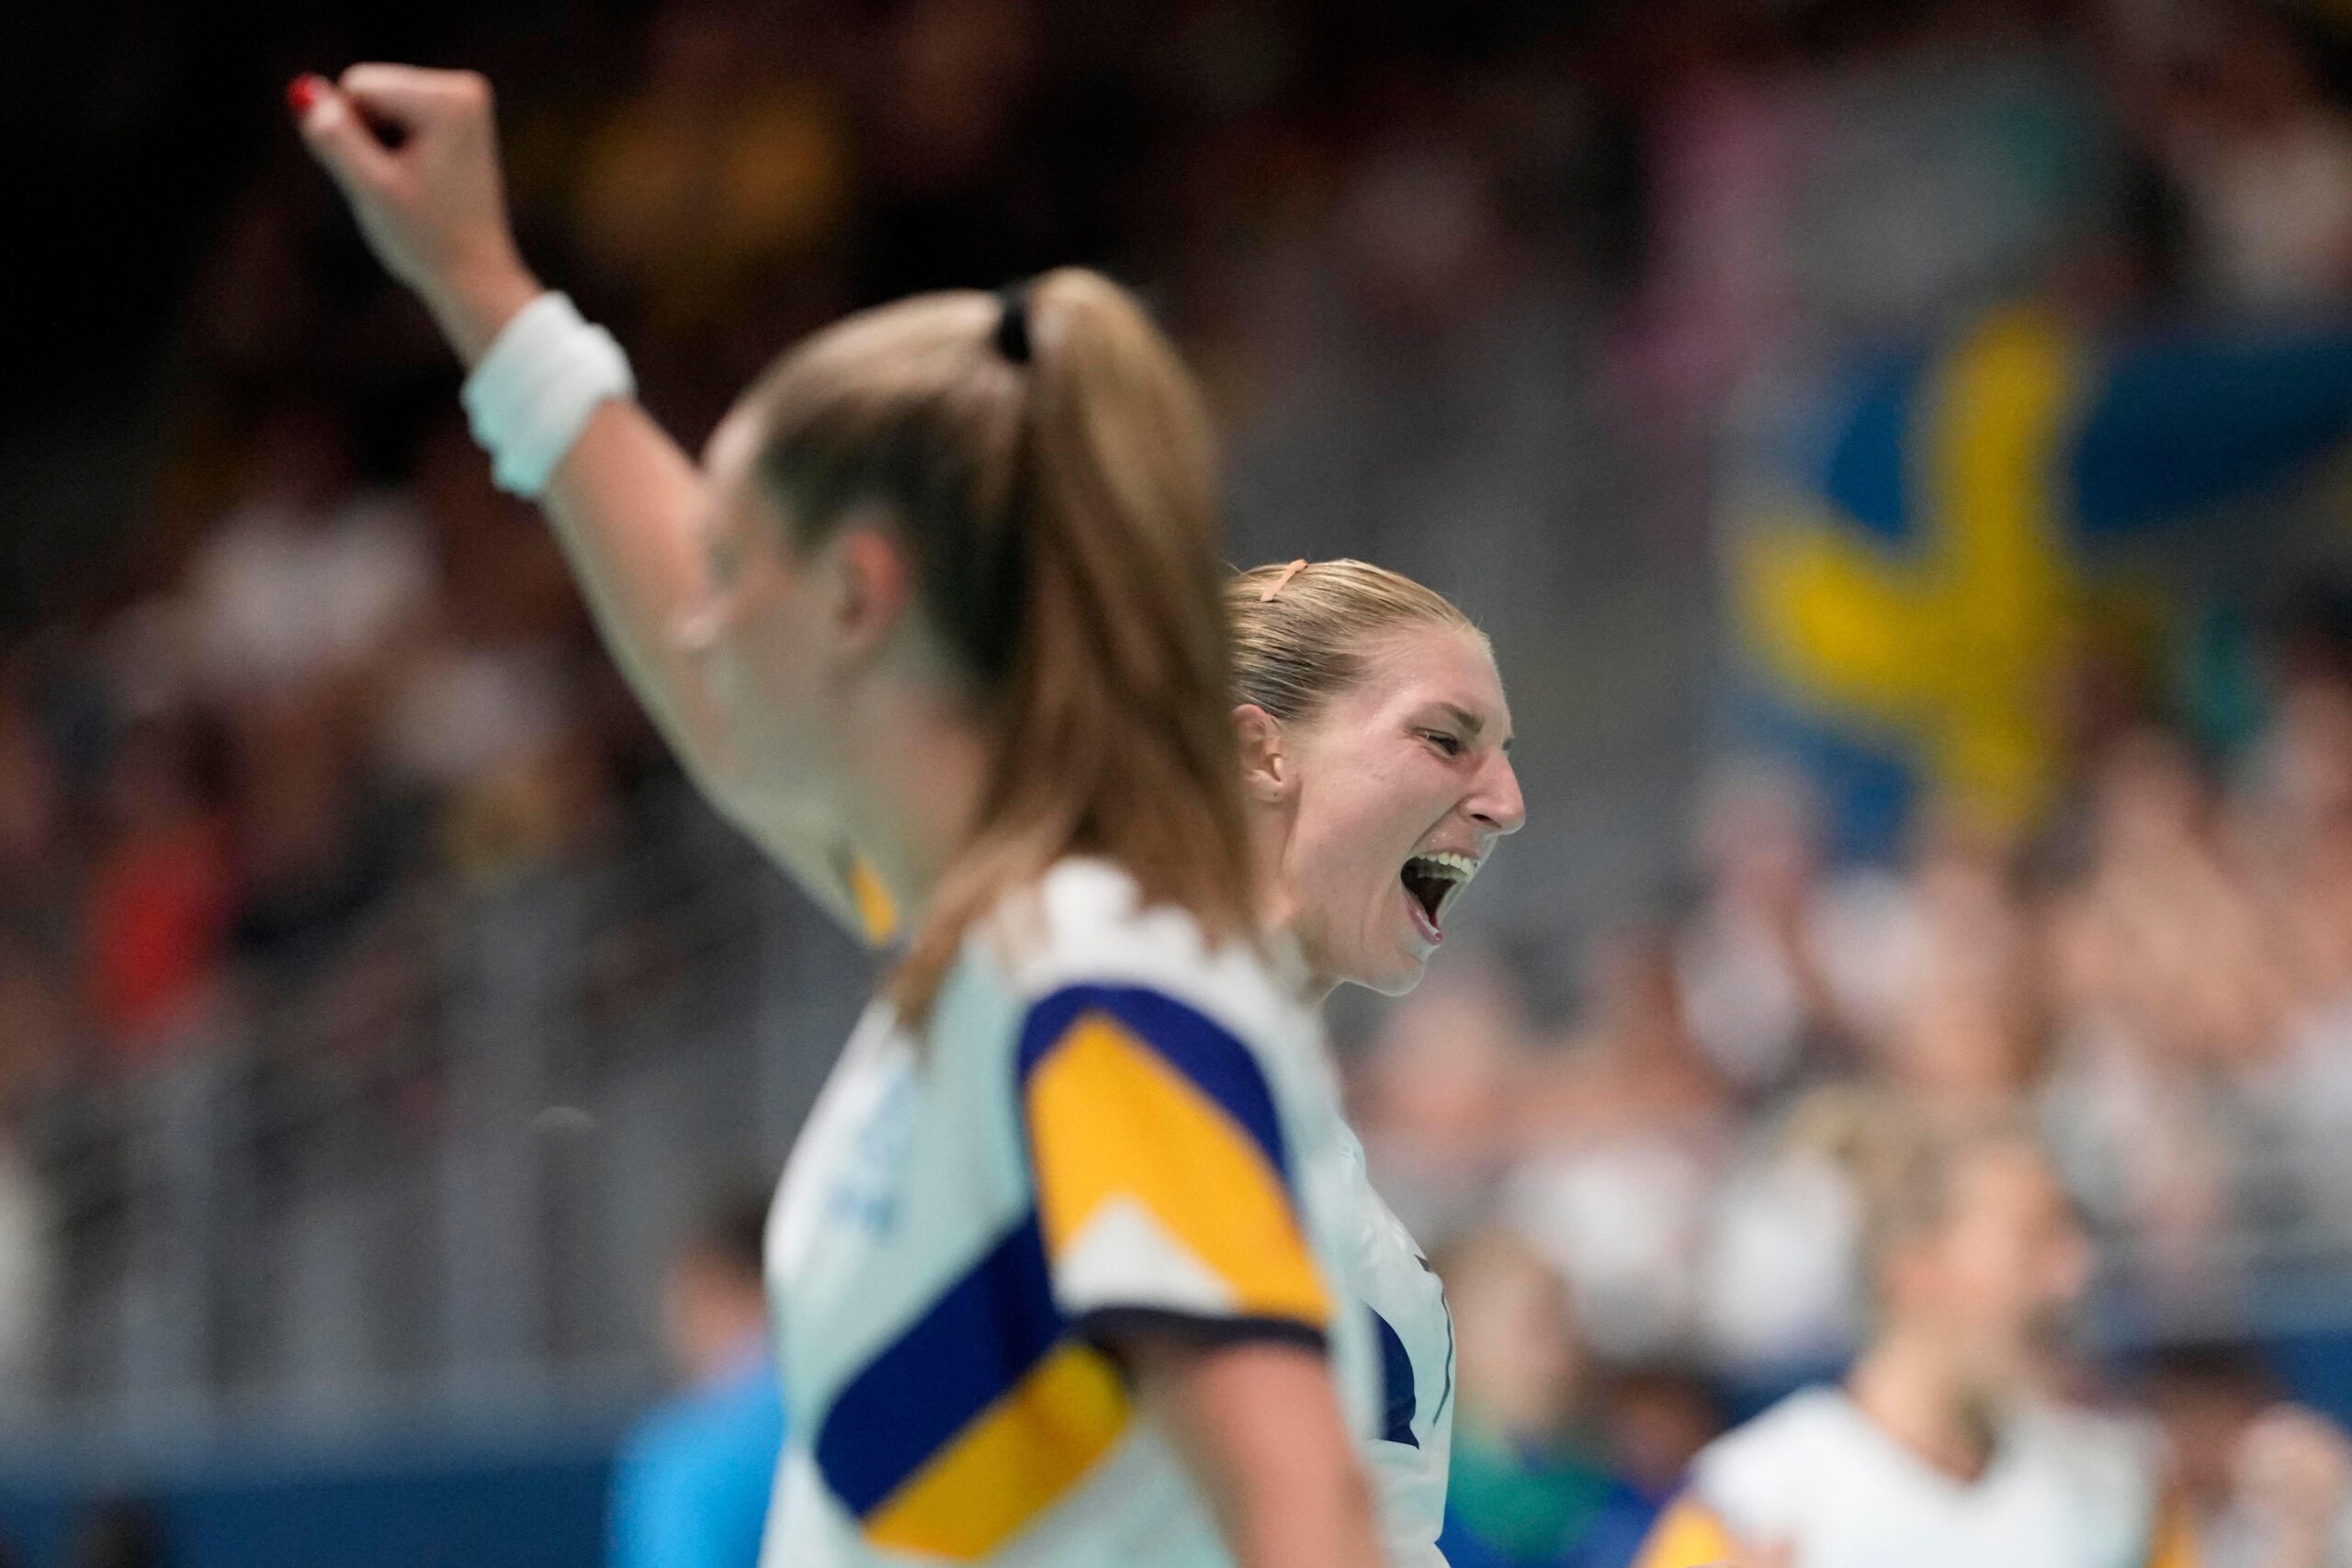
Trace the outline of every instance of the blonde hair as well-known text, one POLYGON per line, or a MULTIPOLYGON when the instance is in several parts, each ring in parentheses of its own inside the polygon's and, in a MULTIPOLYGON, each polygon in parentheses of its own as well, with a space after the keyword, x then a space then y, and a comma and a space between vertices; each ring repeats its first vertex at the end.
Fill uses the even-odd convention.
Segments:
POLYGON ((1951 1219, 1962 1175, 1981 1157, 2017 1150, 2043 1151, 2040 1137, 2030 1117, 2012 1107, 1943 1110, 1890 1091, 1839 1085, 1815 1090, 1792 1110, 1788 1133, 1792 1142, 1828 1157, 1843 1169, 1860 1203, 1859 1258, 1867 1288, 1875 1296, 1883 1262, 1897 1248, 1935 1235, 1951 1219))
POLYGON ((1227 697, 1228 649, 1217 592, 1218 507, 1214 443, 1197 389, 1170 345, 1128 293, 1097 273, 1061 268, 1005 297, 967 291, 920 296, 852 316, 798 345, 763 377, 752 396, 766 432, 759 468, 805 550, 859 506, 878 505, 913 556, 920 604, 966 682, 994 757, 973 837, 935 891, 889 987, 903 1015, 924 1019, 972 921, 1069 853, 1102 854, 1135 876, 1146 902, 1182 905, 1216 939, 1251 931, 1250 867, 1227 697))
POLYGON ((1294 722, 1312 717, 1326 703, 1363 680, 1366 640, 1379 634, 1421 625, 1451 627, 1482 637, 1474 623, 1446 597, 1397 572, 1353 558, 1269 564, 1236 574, 1226 584, 1225 606, 1233 643, 1233 699, 1257 705, 1279 719, 1294 722))

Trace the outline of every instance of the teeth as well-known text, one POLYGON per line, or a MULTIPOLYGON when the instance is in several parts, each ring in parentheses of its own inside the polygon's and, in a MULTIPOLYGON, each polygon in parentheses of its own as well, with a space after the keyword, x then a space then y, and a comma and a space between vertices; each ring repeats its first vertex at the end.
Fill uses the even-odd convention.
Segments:
POLYGON ((1414 863, 1450 874, 1457 882, 1467 882, 1477 871, 1479 863, 1468 857, 1450 851, 1413 856, 1414 863))
POLYGON ((1468 856, 1450 851, 1414 855, 1407 863, 1406 870, 1441 882, 1444 885, 1433 910, 1429 911, 1432 922, 1441 921, 1455 897, 1459 896, 1478 869, 1478 862, 1468 856))

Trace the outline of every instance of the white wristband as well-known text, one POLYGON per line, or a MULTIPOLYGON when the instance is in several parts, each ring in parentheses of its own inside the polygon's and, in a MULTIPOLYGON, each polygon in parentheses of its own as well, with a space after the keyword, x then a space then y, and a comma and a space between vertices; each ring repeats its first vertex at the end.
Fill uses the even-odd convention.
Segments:
POLYGON ((634 397, 635 384, 627 357, 608 331, 586 322, 565 294, 548 291, 514 315, 466 381, 460 396, 475 440, 492 456, 495 484, 512 493, 536 500, 600 402, 634 397))

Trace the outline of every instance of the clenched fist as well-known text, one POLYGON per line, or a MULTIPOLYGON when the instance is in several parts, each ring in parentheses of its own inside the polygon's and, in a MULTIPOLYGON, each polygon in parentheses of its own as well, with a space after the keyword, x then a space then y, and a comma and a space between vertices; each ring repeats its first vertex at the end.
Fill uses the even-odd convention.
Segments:
POLYGON ((490 85, 479 73, 366 62, 348 68, 335 83, 317 76, 300 78, 288 92, 304 140, 344 192, 369 247, 391 275, 419 294, 469 367, 487 348, 507 319, 540 291, 515 247, 504 197, 490 85))

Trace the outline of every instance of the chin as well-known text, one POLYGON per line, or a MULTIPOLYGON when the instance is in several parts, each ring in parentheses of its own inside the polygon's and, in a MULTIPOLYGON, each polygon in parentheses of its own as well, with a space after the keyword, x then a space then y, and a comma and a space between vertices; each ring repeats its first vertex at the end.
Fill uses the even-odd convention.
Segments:
POLYGON ((1348 976, 1349 982, 1386 997, 1398 998, 1409 994, 1421 982, 1427 960, 1399 955, 1382 965, 1367 965, 1348 976))

